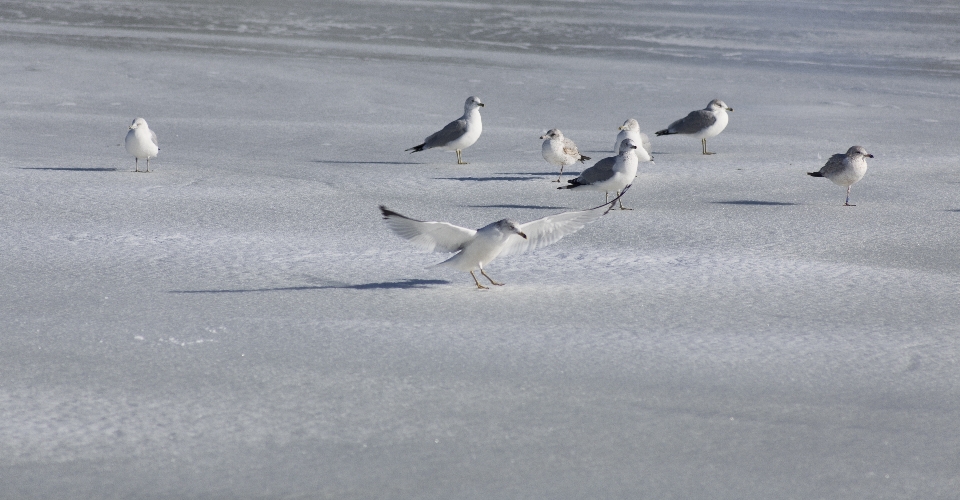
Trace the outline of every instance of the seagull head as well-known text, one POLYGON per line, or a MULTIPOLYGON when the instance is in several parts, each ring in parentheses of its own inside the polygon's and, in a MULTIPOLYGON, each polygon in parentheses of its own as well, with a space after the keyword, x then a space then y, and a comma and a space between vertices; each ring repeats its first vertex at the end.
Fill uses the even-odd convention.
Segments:
POLYGON ((620 144, 619 153, 622 154, 628 151, 638 149, 636 142, 632 139, 627 139, 623 140, 620 144))
POLYGON ((625 121, 622 126, 617 129, 621 130, 639 130, 639 124, 636 119, 631 118, 625 121))
POLYGON ((141 117, 136 117, 133 121, 129 128, 130 129, 136 129, 140 127, 144 127, 147 128, 147 123, 145 119, 141 117))
POLYGON ((544 135, 540 136, 540 139, 559 139, 563 137, 562 132, 557 129, 550 129, 544 135))
POLYGON ((471 96, 466 99, 465 105, 465 109, 469 111, 470 110, 475 109, 479 107, 484 107, 484 103, 481 102, 480 98, 475 96, 471 96))
POLYGON ((708 109, 715 111, 722 110, 733 112, 734 109, 726 105, 723 101, 718 99, 713 99, 708 105, 708 109))
POLYGON ((866 151, 864 147, 860 146, 854 146, 849 148, 846 154, 848 157, 861 156, 867 158, 874 158, 874 156, 866 151))
POLYGON ((520 236, 525 239, 529 239, 525 233, 524 234, 517 223, 508 219, 503 219, 498 222, 498 228, 503 232, 509 234, 516 234, 520 236))

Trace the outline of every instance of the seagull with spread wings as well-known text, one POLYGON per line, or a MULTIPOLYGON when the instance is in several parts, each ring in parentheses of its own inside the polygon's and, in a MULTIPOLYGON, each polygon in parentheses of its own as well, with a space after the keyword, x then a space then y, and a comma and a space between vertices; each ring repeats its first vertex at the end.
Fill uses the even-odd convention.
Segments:
POLYGON ((620 196, 608 203, 588 210, 564 212, 521 224, 505 218, 476 230, 461 227, 445 222, 423 221, 410 218, 388 209, 383 204, 379 207, 387 226, 398 235, 424 250, 440 252, 458 252, 435 266, 446 266, 470 273, 479 289, 487 288, 480 283, 474 273, 476 269, 494 285, 503 285, 486 274, 484 266, 497 257, 528 252, 555 243, 565 236, 573 233, 607 213, 620 196))

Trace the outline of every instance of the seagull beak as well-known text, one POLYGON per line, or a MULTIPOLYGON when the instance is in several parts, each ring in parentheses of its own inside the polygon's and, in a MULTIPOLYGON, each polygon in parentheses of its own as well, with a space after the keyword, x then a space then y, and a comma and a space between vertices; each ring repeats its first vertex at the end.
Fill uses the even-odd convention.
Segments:
POLYGON ((481 107, 484 107, 485 106, 484 103, 479 103, 477 104, 481 107))
POLYGON ((547 139, 547 136, 545 135, 541 136, 538 138, 543 139, 547 139))
POLYGON ((521 232, 517 232, 517 234, 525 239, 528 239, 527 235, 525 233, 521 232))
POLYGON ((617 128, 619 129, 617 130, 627 130, 626 126, 621 126, 617 128))
POLYGON ((734 110, 733 108, 729 107, 727 107, 726 110, 730 112, 733 112, 734 110))
POLYGON ((868 155, 865 155, 865 157, 872 158, 874 158, 874 155, 870 154, 866 154, 868 155))

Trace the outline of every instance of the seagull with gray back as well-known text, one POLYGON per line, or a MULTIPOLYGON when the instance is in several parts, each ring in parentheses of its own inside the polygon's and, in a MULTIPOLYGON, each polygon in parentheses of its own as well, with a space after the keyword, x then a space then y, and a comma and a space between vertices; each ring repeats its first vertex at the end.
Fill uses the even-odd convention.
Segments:
POLYGON ((423 143, 406 150, 413 153, 435 148, 439 148, 456 152, 458 165, 468 164, 462 160, 461 151, 475 143, 479 138, 482 132, 482 123, 479 108, 485 106, 477 96, 470 96, 465 103, 463 116, 448 124, 439 131, 432 134, 425 139, 423 143))
POLYGON ((863 178, 867 170, 866 158, 875 158, 861 146, 854 146, 849 148, 845 154, 834 154, 818 172, 808 172, 808 175, 815 177, 825 177, 838 185, 846 187, 846 200, 844 206, 856 206, 849 204, 850 189, 852 185, 863 178))

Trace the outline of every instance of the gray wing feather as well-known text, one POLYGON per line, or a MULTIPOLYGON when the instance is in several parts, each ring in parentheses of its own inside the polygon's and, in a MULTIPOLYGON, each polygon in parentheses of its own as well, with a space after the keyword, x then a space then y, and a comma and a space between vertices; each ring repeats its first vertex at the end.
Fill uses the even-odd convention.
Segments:
POLYGON ((844 154, 833 154, 828 160, 825 165, 818 171, 825 176, 841 172, 844 168, 844 160, 848 157, 844 154))
POLYGON ((690 113, 685 117, 672 123, 668 128, 671 133, 682 134, 694 134, 712 125, 716 122, 716 116, 708 110, 698 110, 690 113))
POLYGON ((154 145, 159 147, 158 140, 156 133, 151 130, 151 139, 154 145))
POLYGON ((592 184, 610 179, 614 174, 613 168, 616 163, 617 156, 600 159, 597 163, 581 172, 577 180, 579 184, 592 184))
POLYGON ((438 147, 442 147, 459 138, 465 134, 467 125, 466 119, 458 119, 448 124, 442 129, 426 138, 424 142, 424 149, 428 149, 438 147))

